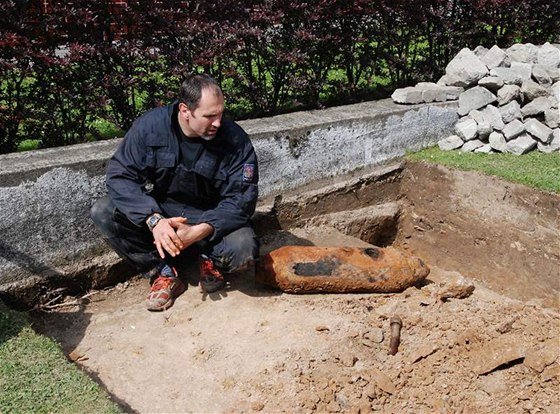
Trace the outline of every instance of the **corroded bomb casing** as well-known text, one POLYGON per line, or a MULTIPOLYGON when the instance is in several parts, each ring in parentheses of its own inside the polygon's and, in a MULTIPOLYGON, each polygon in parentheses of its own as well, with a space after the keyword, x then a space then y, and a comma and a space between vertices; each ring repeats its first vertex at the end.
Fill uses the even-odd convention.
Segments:
POLYGON ((256 282, 276 287, 286 292, 295 293, 334 292, 366 292, 383 293, 400 292, 425 279, 431 270, 421 259, 406 254, 394 248, 380 248, 376 247, 364 248, 297 246, 284 246, 269 253, 261 258, 256 274, 256 282))

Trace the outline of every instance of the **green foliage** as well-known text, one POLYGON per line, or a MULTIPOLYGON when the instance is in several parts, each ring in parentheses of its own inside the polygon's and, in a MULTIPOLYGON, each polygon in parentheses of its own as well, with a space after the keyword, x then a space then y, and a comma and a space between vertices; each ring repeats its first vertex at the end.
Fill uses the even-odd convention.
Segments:
POLYGON ((110 402, 99 386, 76 367, 67 361, 58 345, 46 337, 36 334, 28 324, 25 314, 9 310, 0 301, 0 413, 119 413, 117 406, 110 402))
POLYGON ((552 192, 560 193, 560 156, 558 152, 549 154, 533 151, 527 154, 519 156, 507 153, 497 154, 465 153, 458 151, 441 151, 437 146, 414 153, 407 154, 407 158, 413 160, 440 164, 468 171, 473 170, 500 177, 509 181, 552 192))
POLYGON ((91 124, 97 119, 104 119, 125 131, 138 116, 150 108, 173 101, 181 79, 190 72, 208 72, 222 85, 231 115, 236 119, 344 104, 386 97, 396 88, 417 82, 437 80, 452 57, 463 47, 474 48, 478 45, 507 47, 515 42, 543 43, 556 40, 560 27, 560 9, 554 0, 425 0, 411 1, 359 0, 351 2, 339 0, 261 0, 171 1, 130 0, 124 4, 100 0, 50 0, 46 3, 8 0, 0 3, 0 153, 15 151, 26 138, 41 139, 41 147, 67 145, 106 137, 91 124))

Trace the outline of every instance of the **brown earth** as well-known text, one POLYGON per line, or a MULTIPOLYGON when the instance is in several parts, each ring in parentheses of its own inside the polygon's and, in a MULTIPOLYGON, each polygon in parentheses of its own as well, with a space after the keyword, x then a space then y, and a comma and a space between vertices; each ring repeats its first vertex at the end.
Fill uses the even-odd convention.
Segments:
POLYGON ((273 208, 276 220, 260 222, 270 229, 263 233, 262 253, 287 244, 368 247, 357 235, 381 246, 390 244, 420 256, 432 269, 424 284, 394 294, 287 294, 255 283, 251 272, 231 277, 227 290, 204 296, 196 286, 196 266, 184 270, 190 284, 171 309, 162 313, 148 313, 142 304, 149 282, 138 277, 111 289, 94 291, 63 306, 47 306, 32 316, 36 329, 57 339, 70 358, 94 376, 127 411, 146 413, 181 412, 260 412, 506 413, 559 413, 560 405, 558 282, 558 222, 554 204, 559 197, 502 182, 490 177, 415 165, 378 175, 376 181, 360 178, 342 185, 332 183, 328 190, 277 201, 273 208), (396 356, 389 355, 390 318, 397 315, 402 319, 401 342, 396 356), (343 210, 363 208, 374 205, 377 217, 347 214, 343 210), (525 260, 508 257, 522 249, 525 260), (318 220, 311 210, 329 214, 318 220), (376 199, 375 187, 387 183, 376 199))

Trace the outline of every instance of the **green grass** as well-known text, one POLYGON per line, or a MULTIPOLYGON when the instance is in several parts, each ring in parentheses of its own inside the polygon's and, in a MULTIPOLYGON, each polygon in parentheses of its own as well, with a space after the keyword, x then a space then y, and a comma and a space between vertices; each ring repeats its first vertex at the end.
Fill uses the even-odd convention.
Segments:
POLYGON ((26 314, 9 310, 0 302, 0 413, 117 413, 121 412, 115 404, 111 402, 96 383, 66 359, 60 347, 50 339, 34 332, 27 321, 26 314))
POLYGON ((552 192, 560 193, 560 153, 545 154, 537 151, 533 151, 527 154, 519 156, 507 153, 499 154, 465 153, 458 151, 442 151, 435 146, 418 152, 407 154, 407 159, 440 164, 468 171, 472 170, 499 177, 509 181, 552 192))

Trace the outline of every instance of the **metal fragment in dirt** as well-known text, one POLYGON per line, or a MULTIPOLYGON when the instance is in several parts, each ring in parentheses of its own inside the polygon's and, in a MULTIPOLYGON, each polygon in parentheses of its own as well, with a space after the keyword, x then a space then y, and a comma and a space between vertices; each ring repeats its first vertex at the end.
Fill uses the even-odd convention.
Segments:
POLYGON ((390 343, 390 347, 389 354, 394 356, 398 352, 398 348, 400 344, 400 333, 402 326, 402 321, 399 316, 395 315, 395 316, 391 317, 390 322, 391 336, 390 343))

